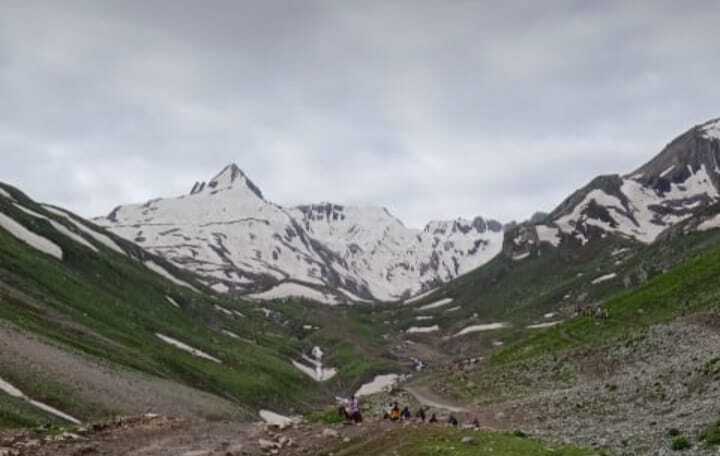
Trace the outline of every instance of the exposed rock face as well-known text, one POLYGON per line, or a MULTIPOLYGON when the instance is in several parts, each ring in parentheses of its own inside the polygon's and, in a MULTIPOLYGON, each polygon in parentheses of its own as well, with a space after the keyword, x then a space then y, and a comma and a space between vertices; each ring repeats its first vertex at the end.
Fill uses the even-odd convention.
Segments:
POLYGON ((176 264, 201 276, 202 280, 217 291, 256 295, 262 293, 259 297, 281 297, 289 293, 327 302, 374 300, 392 301, 444 283, 487 262, 501 250, 504 229, 499 222, 478 217, 472 220, 433 221, 421 230, 408 228, 384 208, 347 206, 325 203, 284 208, 266 200, 258 187, 235 165, 229 165, 207 183, 195 182, 189 195, 168 199, 155 199, 141 205, 120 206, 96 222, 176 264))
POLYGON ((526 224, 511 228, 506 238, 505 252, 517 256, 519 252, 528 251, 533 242, 558 244, 562 241, 584 244, 598 238, 614 235, 644 243, 651 243, 671 228, 696 216, 720 200, 720 118, 695 127, 674 140, 649 162, 628 175, 611 175, 598 177, 563 201, 551 214, 541 221, 536 217, 526 224), (537 237, 528 236, 525 230, 536 230, 537 237))

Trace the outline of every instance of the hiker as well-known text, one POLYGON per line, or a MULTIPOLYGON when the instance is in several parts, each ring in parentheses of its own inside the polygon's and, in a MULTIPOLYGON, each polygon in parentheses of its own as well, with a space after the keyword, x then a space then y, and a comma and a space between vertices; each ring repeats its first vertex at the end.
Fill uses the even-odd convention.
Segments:
POLYGON ((425 411, 423 407, 420 407, 417 413, 416 414, 416 418, 423 422, 423 424, 426 420, 426 416, 425 411))
POLYGON ((602 320, 604 312, 603 313, 603 308, 602 306, 598 306, 595 310, 595 319, 598 320, 602 320))
POLYGON ((450 415, 448 420, 448 424, 454 427, 457 427, 459 424, 458 420, 452 415, 450 415))
POLYGON ((346 422, 347 422, 351 421, 351 417, 349 413, 348 412, 347 401, 343 401, 343 403, 339 406, 338 411, 338 415, 346 422))
POLYGON ((480 423, 477 417, 473 420, 472 424, 473 428, 478 429, 480 428, 480 423))
POLYGON ((410 411, 409 407, 405 406, 401 413, 402 420, 408 420, 412 418, 412 415, 410 411))
POLYGON ((363 420, 360 407, 359 401, 357 397, 352 396, 350 404, 350 417, 352 421, 356 424, 362 423, 363 420))
POLYGON ((390 412, 390 420, 393 421, 399 421, 401 417, 401 412, 399 406, 397 402, 395 402, 390 412))
POLYGON ((438 423, 438 421, 435 413, 433 413, 430 418, 429 423, 433 424, 438 423))

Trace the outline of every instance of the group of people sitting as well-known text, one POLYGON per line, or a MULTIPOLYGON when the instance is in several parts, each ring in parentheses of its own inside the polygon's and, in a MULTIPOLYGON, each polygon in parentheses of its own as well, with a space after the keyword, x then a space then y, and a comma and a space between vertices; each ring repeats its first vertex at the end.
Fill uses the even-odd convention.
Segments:
MULTIPOLYGON (((426 408, 421 406, 414 415, 414 418, 410 409, 406 406, 401 409, 398 402, 394 402, 385 410, 383 419, 393 421, 410 421, 414 419, 419 422, 426 423, 435 424, 440 422, 436 414, 432 413, 428 420, 426 408)), ((454 415, 450 414, 446 422, 449 426, 458 427, 460 424, 458 420, 454 415)), ((479 428, 480 426, 479 420, 476 419, 472 422, 472 426, 479 428)))
MULTIPOLYGON (((383 419, 394 422, 403 421, 410 421, 414 420, 418 422, 435 424, 440 422, 436 414, 432 413, 428 419, 426 409, 426 407, 420 407, 414 415, 408 406, 401 409, 397 401, 387 407, 384 411, 383 419)), ((346 423, 351 423, 358 424, 363 422, 363 418, 359 401, 357 397, 352 396, 350 400, 345 401, 339 408, 339 416, 343 418, 346 423)), ((446 421, 447 425, 457 427, 461 424, 454 415, 450 414, 446 421)), ((476 418, 471 423, 472 427, 479 428, 480 426, 479 420, 476 418)))

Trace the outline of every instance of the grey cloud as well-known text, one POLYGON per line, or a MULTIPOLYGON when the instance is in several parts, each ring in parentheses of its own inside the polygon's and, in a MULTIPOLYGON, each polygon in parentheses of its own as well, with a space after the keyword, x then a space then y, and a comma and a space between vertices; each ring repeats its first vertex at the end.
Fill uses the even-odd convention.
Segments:
POLYGON ((718 116, 720 49, 715 38, 720 6, 712 1, 501 2, 420 0, 395 2, 166 0, 141 1, 5 1, 0 7, 0 127, 1 180, 16 184, 41 200, 64 205, 85 215, 105 213, 115 205, 185 192, 195 180, 206 179, 231 160, 245 169, 272 200, 286 204, 323 200, 387 206, 410 225, 420 225, 430 219, 482 214, 507 220, 525 218, 538 209, 549 210, 569 193, 599 173, 626 172, 646 161, 675 135, 707 118, 718 116))

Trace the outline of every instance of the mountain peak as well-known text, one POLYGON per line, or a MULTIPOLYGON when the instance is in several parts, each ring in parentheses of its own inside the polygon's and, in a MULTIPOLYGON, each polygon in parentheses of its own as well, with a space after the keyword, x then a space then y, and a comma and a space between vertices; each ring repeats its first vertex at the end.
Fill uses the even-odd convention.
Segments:
POLYGON ((214 191, 243 188, 250 190, 254 195, 261 199, 265 199, 259 188, 235 163, 231 163, 226 166, 214 177, 206 184, 205 182, 197 182, 191 190, 191 194, 201 193, 207 189, 214 191))

